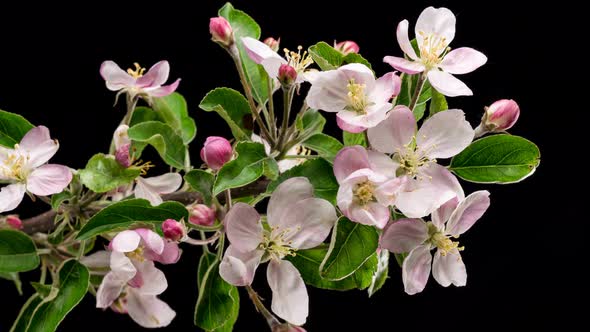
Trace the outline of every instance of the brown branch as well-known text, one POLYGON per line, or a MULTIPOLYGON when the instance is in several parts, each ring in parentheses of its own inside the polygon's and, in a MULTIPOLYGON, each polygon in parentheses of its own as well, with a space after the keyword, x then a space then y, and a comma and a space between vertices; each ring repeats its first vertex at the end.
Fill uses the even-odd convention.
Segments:
MULTIPOLYGON (((23 220, 23 233, 32 234, 39 232, 47 232, 54 228, 54 219, 58 212, 51 210, 36 216, 23 220)), ((267 179, 262 179, 240 188, 235 188, 231 190, 231 195, 236 198, 259 194, 265 192, 270 181, 267 179)), ((175 201, 185 205, 191 204, 201 200, 201 195, 196 192, 189 192, 181 191, 161 196, 164 201, 175 201)), ((225 200, 225 196, 221 193, 217 198, 223 203, 225 200)), ((91 213, 91 211, 86 211, 86 212, 91 213)), ((95 213, 99 211, 92 211, 95 213)))

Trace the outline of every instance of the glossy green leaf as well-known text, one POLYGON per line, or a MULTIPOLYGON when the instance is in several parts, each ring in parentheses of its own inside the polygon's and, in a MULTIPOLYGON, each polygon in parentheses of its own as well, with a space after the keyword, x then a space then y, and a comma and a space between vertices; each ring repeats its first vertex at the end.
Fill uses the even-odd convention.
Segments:
POLYGON ((364 147, 368 147, 366 136, 364 132, 358 133, 352 133, 345 131, 343 131, 343 141, 345 146, 349 146, 360 145, 364 147))
POLYGON ((135 224, 144 224, 156 226, 167 219, 172 219, 180 221, 181 219, 188 220, 188 211, 183 205, 177 202, 165 202, 157 206, 152 206, 149 201, 142 199, 130 199, 115 203, 105 208, 89 219, 87 223, 83 226, 78 235, 77 240, 85 240, 102 233, 126 229, 135 224))
POLYGON ((40 260, 34 242, 29 236, 22 232, 10 229, 0 229, 0 272, 22 272, 35 269, 39 264, 40 260))
POLYGON ((390 255, 388 250, 381 250, 379 254, 380 255, 376 255, 378 262, 377 268, 371 279, 371 283, 368 289, 368 294, 370 298, 373 295, 382 288, 388 278, 389 263, 389 259, 390 255))
POLYGON ((333 173, 333 167, 329 162, 320 158, 309 160, 300 165, 294 167, 280 175, 278 179, 270 183, 267 189, 267 193, 271 193, 281 183, 289 178, 301 176, 308 178, 314 188, 314 196, 325 199, 335 204, 336 196, 339 186, 337 181, 333 173))
POLYGON ((279 177, 280 173, 279 165, 278 164, 276 160, 272 158, 267 158, 264 160, 263 167, 263 175, 271 180, 275 180, 279 177))
POLYGON ((341 217, 334 228, 328 252, 320 267, 320 273, 323 278, 330 280, 341 280, 351 275, 369 259, 371 255, 375 254, 378 244, 379 236, 374 227, 353 222, 345 217, 341 217))
POLYGON ((325 134, 320 133, 312 136, 302 143, 303 146, 317 152, 320 156, 332 162, 337 153, 343 148, 343 145, 335 138, 325 134))
POLYGON ((130 121, 129 128, 140 123, 150 121, 158 121, 163 122, 163 120, 159 113, 155 112, 155 111, 148 107, 143 106, 139 106, 135 108, 130 121))
POLYGON ((30 320, 28 327, 27 332, 52 332, 56 330, 61 322, 65 317, 83 298, 87 291, 89 284, 89 271, 84 265, 73 259, 63 263, 58 272, 58 278, 54 286, 60 290, 55 297, 51 300, 40 304, 34 312, 30 320))
POLYGON ((297 129, 301 132, 300 136, 309 137, 322 132, 326 122, 326 120, 323 116, 318 110, 313 109, 309 109, 303 113, 298 114, 296 121, 296 125, 297 129))
POLYGON ((363 57, 360 54, 356 53, 350 53, 343 57, 343 63, 341 64, 360 63, 365 65, 369 68, 372 69, 372 67, 370 63, 363 57))
POLYGON ((540 162, 540 152, 537 146, 530 141, 522 137, 505 134, 495 135, 485 137, 474 142, 451 160, 450 170, 463 179, 471 182, 482 183, 511 183, 518 182, 529 176, 533 173, 540 162))
POLYGON ((15 321, 10 331, 11 332, 26 332, 32 316, 33 316, 35 310, 42 302, 42 298, 37 294, 33 294, 25 303, 21 309, 18 316, 15 321))
POLYGON ((185 157, 185 146, 181 137, 167 124, 157 121, 146 121, 129 128, 128 133, 130 139, 136 142, 145 143, 149 144, 154 147, 164 161, 170 166, 181 169, 184 167, 185 157))
POLYGON ((365 65, 371 69, 370 63, 359 54, 352 53, 345 56, 328 44, 324 42, 319 42, 309 48, 309 52, 312 57, 314 61, 323 71, 332 70, 337 68, 343 65, 351 63, 360 63, 365 65))
POLYGON ((267 156, 263 144, 251 142, 239 142, 235 149, 237 156, 235 159, 225 164, 219 171, 214 188, 213 194, 216 195, 227 189, 240 187, 250 183, 256 180, 262 176, 264 168, 263 164, 267 156))
POLYGON ((61 205, 62 204, 72 199, 75 195, 74 195, 69 191, 66 190, 62 192, 51 196, 51 203, 52 209, 53 209, 57 211, 61 205))
POLYGON ((15 144, 19 143, 26 133, 34 127, 32 124, 23 117, 17 114, 12 113, 0 110, 0 145, 10 148, 14 148, 15 144))
POLYGON ((434 89, 431 89, 431 99, 429 107, 429 116, 432 116, 437 113, 446 110, 448 110, 448 104, 444 95, 434 89))
POLYGON ((247 128, 245 119, 249 118, 252 115, 246 99, 242 94, 235 90, 228 88, 216 88, 207 94, 201 102, 199 106, 202 109, 208 112, 215 111, 226 121, 230 128, 234 137, 238 140, 250 140, 251 129, 247 128))
POLYGON ((213 185, 215 181, 215 177, 214 175, 203 170, 195 169, 187 173, 184 177, 185 181, 190 185, 193 190, 201 194, 205 205, 211 205, 213 185))
MULTIPOLYGON (((112 155, 106 155, 100 153, 93 156, 88 162, 85 169, 79 171, 80 178, 83 184, 94 192, 103 193, 117 188, 120 186, 132 183, 134 179, 140 175, 140 169, 136 167, 125 168, 118 163, 112 155)), ((65 199, 66 197, 60 197, 65 199)))
POLYGON ((194 120, 189 115, 186 101, 182 95, 177 92, 174 92, 167 96, 159 98, 153 98, 153 110, 181 137, 185 145, 187 145, 196 137, 197 128, 194 120))

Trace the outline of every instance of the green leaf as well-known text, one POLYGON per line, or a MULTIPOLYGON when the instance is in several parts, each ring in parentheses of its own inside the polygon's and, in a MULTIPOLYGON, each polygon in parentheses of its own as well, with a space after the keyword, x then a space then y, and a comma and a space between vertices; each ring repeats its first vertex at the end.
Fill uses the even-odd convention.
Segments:
POLYGON ((309 52, 316 64, 324 71, 336 69, 342 65, 353 63, 360 63, 365 65, 371 69, 370 63, 359 54, 351 53, 345 56, 328 44, 324 42, 319 42, 309 48, 309 52))
POLYGON ((300 165, 294 167, 280 175, 278 179, 270 183, 267 189, 267 193, 271 193, 281 183, 289 178, 301 176, 308 178, 314 188, 314 196, 325 199, 335 204, 336 196, 339 186, 337 181, 333 173, 333 167, 329 162, 320 158, 309 160, 300 165))
POLYGON ((385 283, 388 277, 389 263, 389 250, 381 250, 380 254, 376 255, 378 259, 378 263, 377 268, 371 279, 371 283, 368 289, 368 294, 370 298, 373 295, 379 290, 380 290, 385 283))
POLYGON ((237 287, 230 285, 222 279, 219 273, 219 261, 215 259, 215 255, 205 251, 200 261, 198 274, 199 290, 199 296, 196 304, 194 320, 195 325, 207 331, 231 331, 237 319, 239 311, 239 295, 237 287))
POLYGON ((190 185, 193 190, 201 194, 205 205, 211 205, 213 185, 215 181, 215 177, 214 175, 203 170, 194 169, 187 173, 184 177, 185 181, 190 185))
POLYGON ((333 230, 329 250, 320 267, 320 273, 323 278, 330 280, 341 280, 351 275, 360 267, 376 252, 379 236, 374 227, 353 222, 345 217, 341 217, 338 221, 333 230))
POLYGON ((518 182, 529 176, 533 173, 540 162, 540 152, 538 147, 530 141, 522 137, 505 134, 489 136, 475 141, 451 160, 450 170, 463 179, 471 182, 482 183, 511 183, 518 182))
POLYGON ((15 285, 16 288, 19 295, 23 295, 22 288, 22 283, 20 279, 19 273, 15 272, 0 272, 0 278, 12 281, 15 285))
POLYGON ((187 145, 196 137, 197 128, 194 120, 188 114, 188 110, 186 101, 182 95, 177 92, 175 92, 167 96, 159 98, 153 98, 153 110, 181 137, 185 145, 187 145))
POLYGON ((242 37, 251 37, 255 39, 259 39, 261 34, 261 29, 254 19, 242 11, 235 9, 228 1, 219 11, 219 15, 227 19, 232 28, 235 41, 238 48, 241 61, 248 81, 252 87, 253 96, 260 104, 264 104, 268 98, 268 76, 263 68, 250 59, 241 41, 242 37))
POLYGON ((245 119, 252 115, 246 99, 242 94, 235 90, 228 88, 216 88, 206 95, 199 105, 200 108, 207 112, 216 111, 228 124, 234 137, 238 140, 250 140, 251 129, 246 128, 245 119))
POLYGON ((264 160, 263 167, 263 175, 272 180, 276 180, 280 174, 280 170, 277 161, 274 159, 269 157, 264 160))
POLYGON ((132 117, 130 121, 129 128, 143 122, 152 121, 158 121, 163 122, 163 120, 159 113, 155 112, 155 111, 148 107, 140 106, 135 108, 133 112, 132 117))
POLYGON ((372 67, 370 63, 358 53, 350 53, 343 57, 343 64, 358 63, 365 64, 368 68, 372 69, 372 67))
MULTIPOLYGON (((100 153, 93 156, 88 162, 85 169, 79 171, 80 178, 83 184, 94 192, 101 193, 107 192, 123 185, 131 183, 134 179, 140 175, 140 169, 135 167, 125 168, 118 163, 112 155, 107 155, 100 153)), ((56 204, 60 203, 69 198, 67 196, 56 198, 56 204)))
POLYGON ((73 259, 63 263, 58 272, 58 279, 55 287, 59 288, 59 292, 53 300, 41 303, 37 308, 30 320, 27 332, 52 332, 56 330, 61 322, 65 317, 83 298, 87 291, 89 284, 89 271, 84 265, 73 259))
POLYGON ((431 99, 429 107, 429 115, 430 117, 437 113, 448 109, 448 104, 444 95, 434 89, 431 89, 431 99))
POLYGON ((35 310, 42 302, 42 298, 37 294, 33 294, 25 303, 21 309, 18 316, 13 325, 10 332, 23 332, 27 331, 27 328, 33 315, 35 310))
POLYGON ((136 125, 128 129, 128 135, 134 142, 147 143, 153 146, 157 151, 162 159, 170 166, 181 169, 184 168, 185 156, 185 146, 181 137, 168 125, 157 121, 148 121, 136 125))
POLYGON ((152 206, 149 201, 142 199, 130 199, 115 203, 105 208, 89 219, 87 223, 81 229, 77 237, 78 240, 85 240, 102 233, 126 229, 136 223, 141 223, 154 226, 157 229, 162 222, 167 219, 172 219, 180 221, 181 219, 188 220, 188 211, 183 205, 177 202, 165 202, 157 206, 152 206))
POLYGON ((52 209, 56 210, 57 211, 61 205, 62 204, 67 201, 68 201, 74 197, 76 195, 74 195, 69 191, 65 190, 60 193, 52 195, 51 198, 51 203, 52 209))
POLYGON ((41 297, 43 300, 45 302, 53 300, 57 295, 59 291, 59 288, 58 288, 53 285, 47 285, 36 282, 31 282, 30 284, 41 297))
POLYGON ((326 122, 326 119, 322 116, 318 110, 313 109, 309 109, 303 113, 298 114, 296 121, 296 125, 297 129, 301 132, 300 136, 307 137, 317 134, 322 132, 326 122))
POLYGON ((0 232, 0 272, 22 272, 32 270, 38 266, 40 261, 37 254, 37 250, 33 241, 29 236, 22 232, 9 229, 2 229, 0 232))
POLYGON ((364 147, 368 146, 365 133, 364 132, 360 133, 352 133, 345 131, 343 131, 343 141, 345 146, 349 146, 360 145, 364 147))
POLYGON ((15 144, 19 143, 26 133, 34 127, 32 124, 23 117, 17 114, 12 113, 0 110, 0 145, 10 148, 14 148, 15 144))
POLYGON ((235 159, 227 163, 220 169, 214 188, 213 194, 216 195, 227 189, 239 187, 246 185, 256 180, 262 176, 264 168, 263 164, 267 156, 263 144, 251 142, 239 142, 235 149, 237 156, 235 159))
POLYGON ((372 282, 372 278, 375 273, 377 269, 378 261, 377 254, 375 253, 369 257, 362 266, 358 268, 351 277, 354 278, 358 286, 357 288, 362 290, 370 287, 372 282))
POLYGON ((312 136, 302 143, 305 147, 317 152, 320 156, 325 158, 331 162, 332 162, 337 153, 343 148, 343 145, 335 138, 325 134, 321 133, 312 136))
MULTIPOLYGON (((402 74, 401 78, 402 82, 400 93, 396 99, 396 105, 402 105, 409 106, 415 91, 420 74, 411 75, 407 74, 402 74)), ((428 101, 431 97, 432 88, 427 80, 424 84, 417 102, 415 106, 413 112, 417 122, 423 117, 426 107, 428 101)))

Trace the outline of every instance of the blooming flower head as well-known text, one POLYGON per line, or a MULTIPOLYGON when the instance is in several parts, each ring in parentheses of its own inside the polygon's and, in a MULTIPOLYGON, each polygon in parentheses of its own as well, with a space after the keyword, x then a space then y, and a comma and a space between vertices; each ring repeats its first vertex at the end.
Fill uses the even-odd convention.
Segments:
POLYGON ((361 224, 372 225, 383 228, 389 220, 390 216, 389 206, 393 205, 397 195, 405 185, 406 177, 396 178, 395 174, 399 165, 386 155, 375 151, 368 151, 360 146, 353 146, 342 149, 334 159, 334 173, 340 186, 337 195, 337 203, 342 212, 350 219, 361 224))
POLYGON ((319 109, 329 112, 337 112, 338 125, 344 130, 356 133, 375 126, 385 119, 387 112, 393 107, 389 101, 393 96, 399 94, 401 83, 400 77, 391 72, 376 80, 372 70, 363 64, 353 63, 332 70, 319 72, 310 77, 311 87, 306 100, 308 105, 312 108, 319 109))
POLYGON ((313 62, 311 56, 299 46, 296 52, 284 48, 285 57, 280 56, 277 52, 273 51, 268 45, 253 38, 249 37, 243 37, 242 40, 244 46, 250 58, 255 62, 263 66, 265 70, 271 78, 278 78, 281 65, 288 65, 294 69, 297 74, 297 76, 294 83, 301 83, 306 80, 306 75, 307 69, 313 62))
POLYGON ((60 193, 71 182, 72 174, 68 167, 54 164, 46 164, 59 148, 58 142, 50 138, 49 129, 43 126, 39 126, 30 130, 12 150, 0 146, 0 183, 9 183, 0 190, 0 212, 13 210, 20 204, 26 192, 40 196, 45 196, 60 193))
POLYGON ((415 32, 419 53, 416 53, 408 37, 408 21, 404 20, 399 23, 397 29, 397 39, 400 47, 411 60, 407 60, 402 57, 386 56, 383 60, 398 70, 408 74, 414 74, 426 72, 430 83, 436 90, 448 96, 472 95, 472 91, 461 81, 451 74, 465 74, 473 71, 487 62, 487 57, 479 51, 466 47, 450 50, 448 46, 454 38, 456 18, 448 8, 440 8, 428 7, 420 15, 416 23, 415 32))
POLYGON ((108 89, 112 91, 119 91, 119 93, 128 93, 131 98, 138 96, 150 98, 151 97, 163 97, 169 95, 175 91, 179 85, 180 79, 169 85, 163 85, 168 79, 170 68, 168 61, 161 61, 152 66, 147 72, 138 63, 134 63, 135 69, 130 69, 123 71, 114 61, 104 61, 100 68, 100 73, 104 80, 108 89))
POLYGON ((180 251, 176 242, 167 242, 156 233, 148 229, 140 228, 140 229, 122 231, 114 237, 109 246, 111 253, 100 252, 96 253, 97 258, 89 260, 93 265, 97 265, 96 259, 108 259, 110 270, 104 277, 96 295, 98 308, 105 308, 113 306, 116 311, 128 313, 133 320, 144 327, 158 327, 167 326, 175 316, 175 312, 165 303, 157 298, 167 287, 167 281, 163 273, 155 267, 154 261, 166 264, 176 263, 180 256, 180 251))
POLYGON ((460 254, 463 249, 455 239, 468 230, 484 213, 490 205, 489 192, 485 191, 476 191, 461 201, 455 197, 444 204, 432 214, 432 221, 427 223, 420 219, 401 219, 389 225, 384 231, 380 240, 380 247, 395 253, 409 253, 403 262, 402 271, 402 277, 406 292, 411 295, 422 291, 426 285, 431 269, 431 262, 433 276, 438 283, 445 287, 450 285, 465 286, 467 276, 465 267, 460 254), (437 249, 432 261, 431 249, 437 249))
POLYGON ((229 211, 224 220, 227 236, 231 244, 227 249, 220 267, 220 276, 229 283, 238 286, 251 285, 258 264, 268 261, 267 276, 268 282, 273 294, 271 308, 275 314, 292 324, 301 325, 305 323, 308 312, 308 295, 303 279, 293 264, 283 258, 296 255, 298 250, 316 247, 326 239, 337 218, 334 207, 326 200, 313 197, 313 187, 307 179, 302 177, 296 177, 287 180, 277 187, 273 193, 268 204, 267 215, 268 228, 263 227, 260 216, 254 208, 244 203, 238 203, 229 211))
POLYGON ((409 177, 408 185, 397 196, 395 204, 404 215, 413 218, 426 216, 454 196, 464 197, 463 192, 456 178, 445 168, 436 163, 436 158, 449 158, 457 154, 467 147, 473 139, 474 132, 461 110, 448 110, 437 113, 425 121, 417 132, 414 114, 405 106, 398 106, 390 112, 387 119, 377 126, 368 130, 368 136, 371 146, 380 152, 392 154, 395 161, 399 162, 398 175, 409 177))

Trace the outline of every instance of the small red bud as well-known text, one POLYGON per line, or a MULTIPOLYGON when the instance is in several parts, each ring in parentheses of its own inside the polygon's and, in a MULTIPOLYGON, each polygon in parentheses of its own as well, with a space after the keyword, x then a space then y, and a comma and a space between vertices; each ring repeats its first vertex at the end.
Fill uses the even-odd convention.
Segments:
POLYGON ((225 18, 221 17, 215 17, 210 19, 209 29, 212 36, 212 40, 221 44, 227 47, 232 45, 234 41, 233 36, 233 31, 231 26, 225 18))
POLYGON ((206 140, 202 149, 200 153, 201 158, 210 168, 214 170, 218 170, 226 163, 230 161, 233 153, 231 144, 228 140, 222 137, 214 136, 209 136, 206 140))

